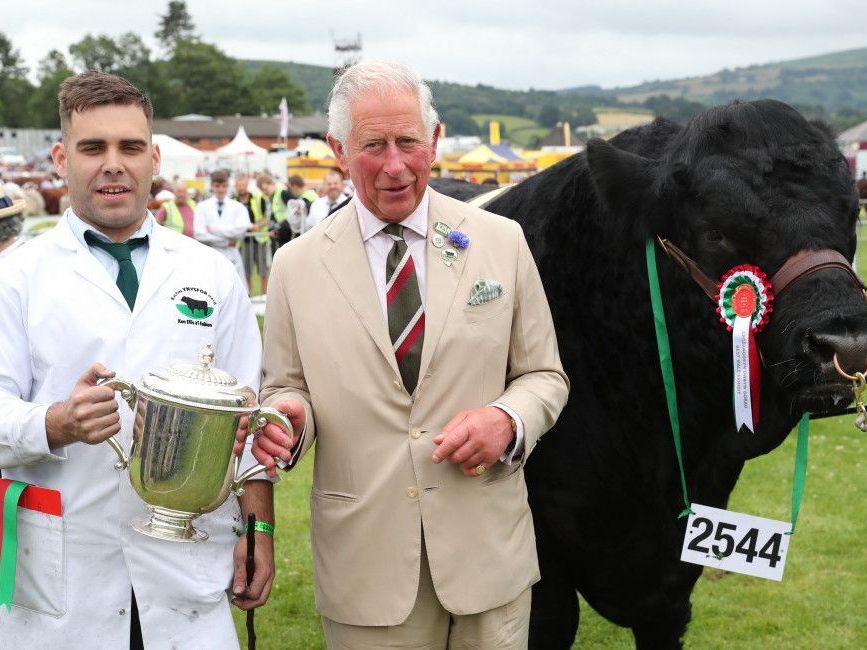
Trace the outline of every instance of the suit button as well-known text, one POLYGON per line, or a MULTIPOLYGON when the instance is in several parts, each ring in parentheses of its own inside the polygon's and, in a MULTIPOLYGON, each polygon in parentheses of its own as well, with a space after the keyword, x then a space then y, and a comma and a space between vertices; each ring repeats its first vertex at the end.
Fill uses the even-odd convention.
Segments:
POLYGON ((421 430, 418 428, 414 428, 410 429, 410 436, 414 439, 418 439, 421 435, 421 430))
POLYGON ((418 496, 418 492, 417 487, 413 486, 411 486, 406 489, 406 493, 409 498, 415 498, 418 496))

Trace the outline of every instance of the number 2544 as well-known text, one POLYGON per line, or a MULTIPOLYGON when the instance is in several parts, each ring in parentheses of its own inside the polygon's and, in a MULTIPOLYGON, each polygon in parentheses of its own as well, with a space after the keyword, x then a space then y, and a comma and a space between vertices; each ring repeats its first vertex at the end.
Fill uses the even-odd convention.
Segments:
POLYGON ((712 554, 719 559, 727 557, 733 553, 743 554, 746 562, 751 563, 757 558, 767 561, 769 566, 774 568, 781 559, 780 548, 782 540, 782 533, 772 533, 769 539, 757 550, 759 543, 759 529, 750 527, 738 540, 738 526, 722 521, 715 522, 703 517, 696 517, 690 526, 700 532, 688 543, 688 549, 701 553, 712 554), (707 540, 712 542, 709 547, 702 544, 707 540))

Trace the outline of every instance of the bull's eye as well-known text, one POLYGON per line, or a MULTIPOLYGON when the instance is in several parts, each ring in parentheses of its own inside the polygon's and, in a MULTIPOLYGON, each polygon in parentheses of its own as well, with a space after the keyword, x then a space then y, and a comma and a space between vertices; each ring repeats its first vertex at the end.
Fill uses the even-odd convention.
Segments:
POLYGON ((707 242, 713 243, 717 243, 722 241, 723 237, 722 233, 718 230, 707 230, 704 235, 707 242))

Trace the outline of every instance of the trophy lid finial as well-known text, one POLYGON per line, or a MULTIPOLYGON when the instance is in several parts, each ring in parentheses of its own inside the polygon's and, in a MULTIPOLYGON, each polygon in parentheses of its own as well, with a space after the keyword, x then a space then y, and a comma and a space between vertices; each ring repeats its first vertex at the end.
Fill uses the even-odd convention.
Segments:
POLYGON ((214 360, 215 355, 211 346, 210 345, 206 345, 200 350, 199 355, 200 361, 203 370, 205 369, 209 369, 214 360))

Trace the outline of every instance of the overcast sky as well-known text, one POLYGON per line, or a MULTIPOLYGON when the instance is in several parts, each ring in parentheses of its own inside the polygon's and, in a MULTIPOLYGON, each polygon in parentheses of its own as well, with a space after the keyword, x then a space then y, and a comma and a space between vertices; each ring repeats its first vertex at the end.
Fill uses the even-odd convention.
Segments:
MULTIPOLYGON (((186 0, 199 36, 237 58, 286 60, 330 66, 334 65, 333 37, 344 39, 361 35, 364 58, 398 59, 419 70, 426 79, 518 89, 552 89, 593 84, 609 87, 712 73, 722 69, 784 60, 867 46, 867 3, 850 0, 689 0, 524 0, 440 0, 436 2, 367 2, 360 0, 186 0)), ((17 47, 34 74, 38 62, 52 47, 62 50, 89 34, 136 32, 154 49, 158 16, 166 11, 168 1, 82 0, 4 0, 1 30, 17 47)))

